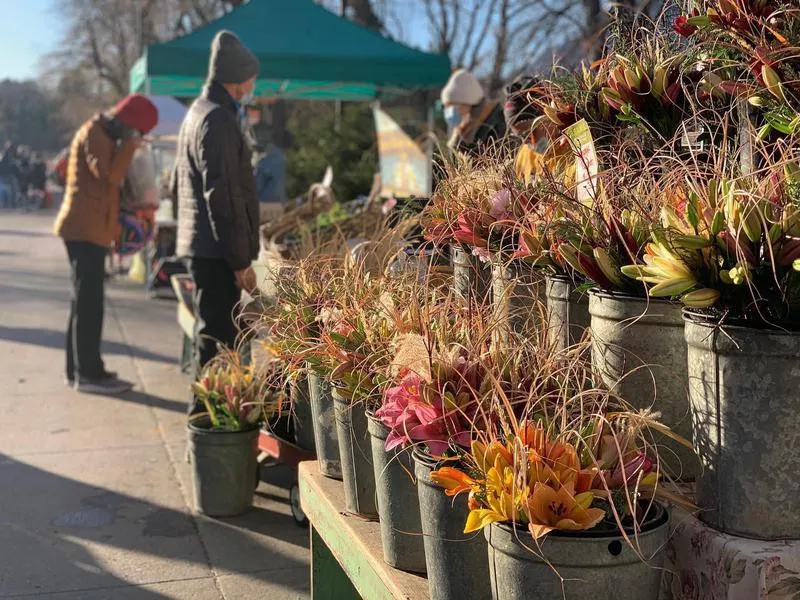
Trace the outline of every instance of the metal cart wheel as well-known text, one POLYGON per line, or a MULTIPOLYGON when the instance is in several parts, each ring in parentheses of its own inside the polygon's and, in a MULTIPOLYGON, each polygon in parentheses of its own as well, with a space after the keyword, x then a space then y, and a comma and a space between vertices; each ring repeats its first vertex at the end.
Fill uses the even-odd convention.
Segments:
POLYGON ((294 521, 298 526, 307 527, 309 522, 300 505, 300 494, 298 484, 294 483, 290 490, 290 507, 294 521))

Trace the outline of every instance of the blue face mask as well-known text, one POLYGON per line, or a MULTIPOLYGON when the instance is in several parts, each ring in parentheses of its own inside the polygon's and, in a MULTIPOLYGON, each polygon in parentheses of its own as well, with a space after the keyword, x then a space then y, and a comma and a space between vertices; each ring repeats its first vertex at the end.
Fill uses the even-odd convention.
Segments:
POLYGON ((462 118, 455 105, 451 105, 444 108, 444 117, 449 129, 453 129, 458 126, 461 122, 462 118))

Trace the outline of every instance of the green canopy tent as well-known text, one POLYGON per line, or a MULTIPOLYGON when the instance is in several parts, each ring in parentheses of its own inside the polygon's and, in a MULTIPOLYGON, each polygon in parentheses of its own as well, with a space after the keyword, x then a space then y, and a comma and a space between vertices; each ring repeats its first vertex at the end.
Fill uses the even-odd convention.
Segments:
POLYGON ((206 78, 210 45, 217 32, 225 28, 235 32, 260 60, 261 67, 256 89, 257 96, 296 99, 360 101, 410 92, 416 89, 442 87, 450 74, 450 63, 446 56, 426 53, 393 41, 336 15, 309 0, 252 0, 223 17, 185 36, 163 43, 149 46, 130 71, 130 87, 132 92, 183 97, 198 96, 206 78))

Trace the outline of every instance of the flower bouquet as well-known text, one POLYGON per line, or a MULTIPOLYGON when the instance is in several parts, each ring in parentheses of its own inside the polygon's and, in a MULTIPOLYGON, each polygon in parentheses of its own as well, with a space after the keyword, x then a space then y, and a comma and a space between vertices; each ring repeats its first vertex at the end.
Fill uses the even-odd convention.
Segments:
POLYGON ((661 227, 654 228, 642 263, 623 268, 624 273, 648 284, 652 295, 675 297, 684 305, 690 407, 704 469, 697 479, 697 502, 712 509, 700 517, 723 531, 746 537, 776 539, 800 534, 800 519, 794 517, 800 505, 790 491, 792 474, 800 465, 778 450, 774 440, 788 439, 800 424, 798 417, 784 409, 792 403, 799 380, 794 374, 800 351, 798 312, 800 299, 798 218, 797 167, 793 161, 765 157, 766 166, 752 176, 731 176, 706 179, 691 178, 684 203, 664 208, 661 227), (727 462, 745 443, 759 460, 727 462), (781 515, 764 519, 768 506, 778 498, 790 509, 781 515))
POLYGON ((228 351, 219 355, 208 365, 192 387, 193 392, 206 408, 206 412, 191 416, 189 424, 189 445, 195 502, 198 510, 210 516, 232 516, 245 511, 252 505, 254 482, 257 471, 255 444, 259 433, 258 424, 268 415, 273 413, 284 399, 280 365, 274 361, 255 372, 251 366, 243 366, 237 353, 228 351))
POLYGON ((663 558, 661 550, 668 533, 666 509, 657 499, 680 500, 658 484, 661 474, 658 454, 647 432, 652 428, 687 444, 645 411, 635 412, 618 403, 609 401, 608 393, 598 389, 587 389, 572 395, 544 397, 538 403, 534 392, 522 419, 506 413, 503 423, 472 442, 470 450, 461 454, 461 466, 442 466, 431 473, 431 478, 451 496, 467 495, 469 512, 464 523, 465 533, 484 529, 489 546, 492 587, 498 598, 533 597, 555 597, 566 592, 595 592, 603 596, 631 598, 657 597, 661 575, 656 567, 663 558), (605 569, 620 568, 613 575, 605 569))

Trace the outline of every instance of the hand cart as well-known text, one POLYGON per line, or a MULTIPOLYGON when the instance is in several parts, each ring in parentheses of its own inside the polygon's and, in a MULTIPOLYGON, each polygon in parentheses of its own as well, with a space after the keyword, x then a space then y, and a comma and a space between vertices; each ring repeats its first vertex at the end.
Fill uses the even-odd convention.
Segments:
MULTIPOLYGON (((296 473, 300 462, 317 459, 314 452, 303 449, 266 429, 262 429, 258 439, 258 448, 260 453, 258 459, 259 464, 263 463, 268 457, 292 468, 296 473)), ((308 520, 301 507, 298 483, 296 477, 290 489, 290 506, 293 518, 299 526, 308 526, 308 520)))

